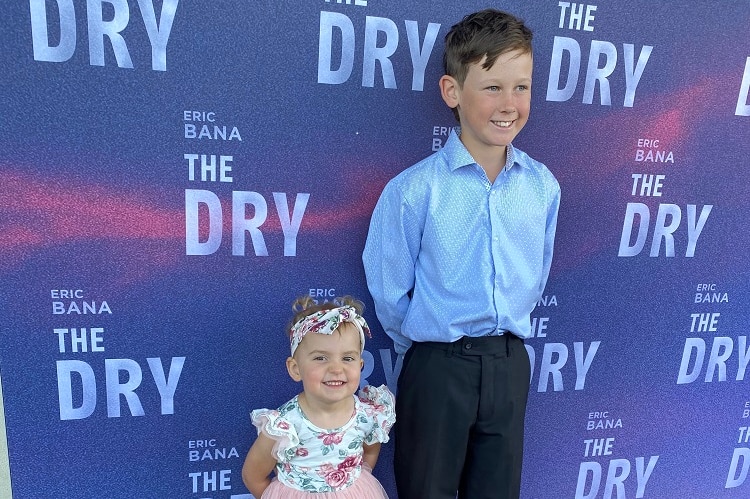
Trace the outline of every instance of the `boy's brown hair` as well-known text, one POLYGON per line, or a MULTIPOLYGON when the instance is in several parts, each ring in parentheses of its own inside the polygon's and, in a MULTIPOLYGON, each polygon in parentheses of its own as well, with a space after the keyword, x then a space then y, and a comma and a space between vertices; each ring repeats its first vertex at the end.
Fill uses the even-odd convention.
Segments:
MULTIPOLYGON (((479 62, 486 56, 482 68, 487 69, 491 68, 500 55, 510 51, 519 50, 523 53, 532 54, 532 32, 520 19, 508 13, 494 9, 486 9, 466 16, 458 23, 454 25, 446 35, 443 62, 445 74, 454 78, 460 87, 462 87, 471 65, 479 62)), ((457 110, 453 109, 454 113, 458 119, 457 110)))

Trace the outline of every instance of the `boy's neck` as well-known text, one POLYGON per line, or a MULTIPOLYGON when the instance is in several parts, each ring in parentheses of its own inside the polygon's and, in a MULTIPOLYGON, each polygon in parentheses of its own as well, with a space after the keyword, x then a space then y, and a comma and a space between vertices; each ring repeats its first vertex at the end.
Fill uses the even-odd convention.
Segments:
POLYGON ((490 182, 493 183, 506 164, 508 151, 508 146, 499 146, 491 148, 484 148, 481 150, 466 144, 462 138, 462 142, 474 159, 482 168, 485 172, 490 182))

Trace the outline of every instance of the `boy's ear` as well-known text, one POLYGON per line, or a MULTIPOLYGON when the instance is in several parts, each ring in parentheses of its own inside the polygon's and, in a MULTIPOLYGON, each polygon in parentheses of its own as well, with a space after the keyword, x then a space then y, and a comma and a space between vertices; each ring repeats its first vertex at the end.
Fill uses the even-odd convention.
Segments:
POLYGON ((452 109, 459 105, 459 93, 460 89, 456 80, 452 77, 448 75, 445 75, 440 78, 439 83, 442 98, 447 105, 452 109))
POLYGON ((293 380, 297 382, 301 381, 301 376, 298 365, 296 361, 293 357, 288 357, 286 361, 286 365, 288 373, 293 380))

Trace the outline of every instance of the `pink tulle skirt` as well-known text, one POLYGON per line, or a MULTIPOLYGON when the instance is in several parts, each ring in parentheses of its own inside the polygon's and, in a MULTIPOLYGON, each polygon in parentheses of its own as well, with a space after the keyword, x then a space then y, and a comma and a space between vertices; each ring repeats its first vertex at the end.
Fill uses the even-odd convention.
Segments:
POLYGON ((315 493, 306 492, 291 488, 280 482, 275 477, 266 489, 260 499, 373 499, 388 499, 388 496, 380 483, 371 473, 363 468, 359 477, 347 488, 339 491, 315 493))

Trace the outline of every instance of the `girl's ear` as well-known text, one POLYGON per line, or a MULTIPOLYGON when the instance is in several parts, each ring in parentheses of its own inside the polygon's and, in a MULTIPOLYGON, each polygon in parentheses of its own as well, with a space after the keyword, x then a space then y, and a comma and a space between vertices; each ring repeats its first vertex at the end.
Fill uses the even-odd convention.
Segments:
POLYGON ((289 376, 295 381, 298 382, 302 380, 297 361, 292 357, 288 357, 286 361, 286 365, 289 376))

